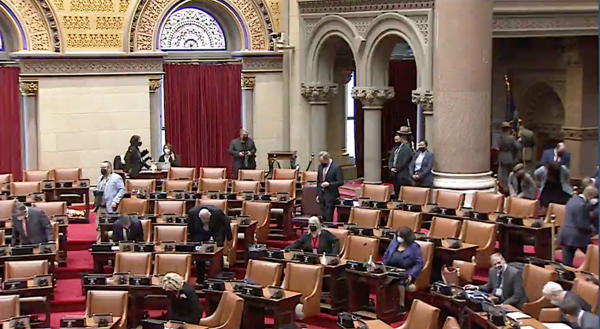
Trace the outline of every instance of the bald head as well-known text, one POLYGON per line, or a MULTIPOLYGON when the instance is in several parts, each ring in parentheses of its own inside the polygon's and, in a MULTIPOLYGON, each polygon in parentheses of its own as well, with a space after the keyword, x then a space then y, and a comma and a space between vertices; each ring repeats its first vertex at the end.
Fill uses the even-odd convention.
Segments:
POLYGON ((199 216, 202 222, 205 224, 209 223, 211 216, 211 212, 207 209, 201 209, 199 213, 199 216))
POLYGON ((598 189, 594 186, 588 186, 583 190, 583 194, 586 200, 590 200, 597 197, 598 195, 598 189))

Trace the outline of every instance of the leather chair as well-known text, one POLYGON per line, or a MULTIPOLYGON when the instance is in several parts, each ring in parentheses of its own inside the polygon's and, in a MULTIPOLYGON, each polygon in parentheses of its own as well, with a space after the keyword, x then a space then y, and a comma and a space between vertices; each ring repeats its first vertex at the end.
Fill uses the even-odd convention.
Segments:
POLYGON ((555 307, 551 308, 544 308, 540 311, 540 315, 538 320, 543 323, 556 323, 560 322, 561 318, 561 313, 559 308, 558 307, 555 307))
POLYGON ((266 185, 265 193, 268 194, 284 193, 284 192, 289 194, 290 198, 296 198, 296 182, 293 180, 267 180, 266 185))
POLYGON ((565 216, 565 205, 550 203, 548 207, 547 213, 545 219, 545 223, 551 223, 552 214, 553 215, 555 215, 555 226, 558 227, 562 226, 565 216))
POLYGON ((176 214, 182 217, 185 213, 186 205, 185 201, 155 201, 155 214, 159 215, 166 214, 176 214))
POLYGON ((151 220, 145 219, 144 219, 140 221, 142 226, 143 232, 143 236, 144 242, 149 243, 152 241, 151 237, 153 232, 152 231, 152 224, 151 220))
POLYGON ((228 248, 227 244, 225 244, 223 253, 227 258, 227 262, 230 268, 236 265, 237 259, 238 236, 238 230, 239 226, 237 222, 231 222, 230 225, 231 230, 232 234, 232 243, 231 248, 228 248))
POLYGON ((343 255, 346 249, 349 242, 350 231, 349 230, 341 229, 330 228, 326 228, 324 229, 328 231, 332 234, 339 240, 340 245, 339 256, 343 255))
POLYGON ((447 317, 442 329, 461 329, 460 325, 458 322, 454 317, 449 316, 447 317))
POLYGON ((114 273, 129 273, 132 275, 145 275, 147 276, 151 274, 152 258, 152 253, 134 252, 136 253, 128 252, 117 252, 115 258, 114 273))
POLYGON ((38 182, 12 182, 10 186, 10 194, 14 196, 24 195, 28 195, 32 193, 41 193, 42 191, 42 187, 41 182, 37 181, 38 182))
POLYGON ((0 246, 4 246, 6 243, 6 232, 3 228, 1 231, 0 229, 0 246))
POLYGON ((381 201, 385 201, 385 202, 389 201, 390 195, 390 190, 389 186, 385 185, 363 184, 362 183, 361 188, 360 198, 368 198, 371 200, 381 201))
POLYGON ((422 254, 423 262, 423 267, 414 285, 416 290, 423 291, 427 290, 430 285, 432 268, 434 252, 435 248, 433 243, 425 241, 414 241, 420 245, 422 254))
POLYGON ((442 217, 433 217, 428 235, 431 237, 444 238, 449 237, 454 238, 458 238, 461 228, 461 221, 442 217))
POLYGON ((163 192, 178 191, 184 191, 188 192, 192 191, 193 181, 189 180, 164 180, 163 183, 162 188, 163 192))
POLYGON ((156 180, 154 179, 127 179, 125 183, 125 185, 126 191, 130 192, 139 190, 144 191, 151 193, 156 192, 156 180))
POLYGON ((187 180, 194 180, 196 171, 196 168, 182 167, 170 167, 167 176, 167 180, 180 180, 178 179, 187 180))
POLYGON ((121 215, 127 215, 131 214, 146 215, 149 205, 149 201, 145 199, 131 198, 123 198, 119 204, 118 209, 118 213, 121 215))
POLYGON ((67 213, 67 206, 66 202, 34 202, 36 203, 32 203, 32 207, 37 209, 43 212, 44 213, 50 218, 57 215, 66 215, 67 213))
MULTIPOLYGON (((271 204, 269 203, 258 202, 248 201, 244 201, 242 207, 241 214, 245 216, 249 216, 251 220, 257 220, 256 239, 257 243, 266 243, 269 237, 270 228, 269 226, 271 218, 271 204)), ((245 237, 245 239, 252 238, 250 237, 245 237)))
POLYGON ((20 299, 19 295, 6 295, 4 296, 0 296, 0 321, 6 321, 13 317, 17 317, 20 316, 20 299))
POLYGON ((511 217, 520 218, 529 218, 534 217, 538 208, 538 200, 532 200, 513 197, 508 197, 506 204, 506 214, 511 217))
POLYGON ((241 181, 251 180, 254 181, 263 182, 265 179, 265 172, 266 171, 262 170, 240 169, 238 172, 238 180, 241 181))
POLYGON ((251 191, 256 194, 260 194, 260 181, 244 181, 239 180, 235 181, 232 181, 232 193, 236 193, 247 192, 251 191))
POLYGON ((23 172, 23 182, 40 182, 46 180, 51 180, 53 179, 52 174, 52 170, 27 170, 23 172))
POLYGON ((0 221, 7 221, 11 220, 13 208, 16 201, 13 199, 9 200, 0 200, 0 221))
POLYGON ((85 316, 90 318, 94 314, 105 314, 110 313, 114 316, 121 317, 121 320, 114 326, 123 329, 127 328, 128 306, 129 301, 128 296, 129 296, 127 291, 98 291, 90 290, 87 294, 86 309, 85 316))
POLYGON ((308 265, 304 264, 288 263, 285 269, 285 274, 282 289, 298 292, 302 294, 301 301, 303 305, 301 308, 297 307, 296 310, 297 317, 300 319, 306 319, 320 313, 320 301, 322 289, 322 284, 324 272, 324 267, 320 265, 308 265))
POLYGON ((12 182, 12 174, 0 174, 0 192, 5 190, 5 185, 8 183, 12 182))
POLYGON ((599 286, 590 281, 585 280, 581 278, 576 278, 571 289, 571 292, 578 295, 588 303, 590 304, 592 313, 597 314, 598 312, 599 301, 598 297, 599 291, 599 286))
POLYGON ((4 269, 4 281, 19 279, 30 279, 37 275, 48 275, 48 260, 37 260, 35 261, 9 261, 5 262, 4 269))
POLYGON ((154 275, 164 275, 173 272, 178 274, 183 277, 184 281, 187 282, 190 278, 192 263, 192 254, 156 254, 154 262, 154 275))
POLYGON ((599 265, 598 261, 599 255, 599 246, 591 244, 587 247, 584 261, 579 268, 580 271, 586 271, 595 274, 597 277, 599 274, 598 269, 599 265))
POLYGON ((54 180, 59 181, 77 181, 81 180, 82 176, 82 169, 80 168, 65 168, 63 169, 54 169, 52 174, 54 178, 54 180))
POLYGON ((459 270, 459 276, 460 284, 463 285, 474 282, 473 281, 473 279, 475 271, 475 264, 471 262, 460 260, 453 260, 452 267, 453 267, 459 270))
POLYGON ((322 209, 320 204, 316 200, 318 193, 316 184, 311 184, 305 183, 302 187, 302 194, 301 211, 302 215, 298 216, 297 214, 294 218, 308 220, 310 217, 315 216, 319 217, 322 216, 322 209))
POLYGON ((154 226, 154 240, 156 244, 162 241, 174 241, 178 243, 187 243, 187 226, 154 226))
POLYGON ((199 179, 207 178, 212 179, 226 179, 227 177, 226 172, 226 168, 214 168, 202 167, 204 168, 200 168, 199 175, 199 179))
POLYGON ((369 228, 378 228, 381 216, 381 211, 379 210, 359 208, 352 208, 350 212, 348 223, 353 224, 357 224, 358 227, 369 228))
POLYGON ((431 190, 430 188, 417 187, 407 186, 402 186, 400 190, 400 194, 398 199, 403 201, 408 204, 425 206, 429 203, 431 190))
POLYGON ((222 293, 218 306, 213 314, 205 318, 200 319, 200 325, 216 329, 235 329, 240 328, 244 306, 244 299, 231 292, 227 291, 222 293))
POLYGON ((378 244, 379 240, 375 238, 364 237, 360 236, 350 235, 348 238, 348 242, 344 253, 341 258, 343 260, 347 260, 360 262, 364 262, 368 261, 371 256, 374 262, 377 260, 378 250, 378 244))
POLYGON ((298 171, 294 169, 287 169, 275 168, 273 172, 273 180, 290 180, 294 181, 294 182, 298 180, 298 171))
POLYGON ((468 220, 463 220, 462 225, 461 232, 459 237, 462 242, 474 244, 478 246, 475 258, 475 262, 478 267, 488 268, 491 266, 490 257, 494 252, 497 234, 497 228, 495 224, 468 220))
POLYGON ((245 279, 250 279, 251 281, 264 287, 273 286, 279 286, 281 282, 283 268, 283 264, 272 262, 252 259, 248 261, 246 274, 245 279))
POLYGON ((439 309, 424 302, 418 299, 414 299, 411 306, 409 315, 404 323, 396 329, 437 329, 440 312, 439 309))
POLYGON ((475 192, 473 196, 472 205, 472 209, 476 212, 480 213, 491 214, 495 212, 500 212, 503 210, 504 202, 504 195, 497 193, 487 193, 475 192))
POLYGON ((421 228, 422 224, 422 217, 421 213, 413 212, 398 210, 391 210, 386 226, 392 228, 396 230, 402 227, 407 227, 414 232, 419 232, 421 228))
POLYGON ((529 302, 525 302, 522 307, 522 311, 534 318, 539 319, 541 309, 551 307, 554 305, 550 303, 550 299, 545 298, 542 293, 543 286, 553 278, 554 271, 541 267, 530 264, 526 264, 523 271, 523 285, 527 298, 529 302))
POLYGON ((221 193, 227 192, 227 183, 228 183, 227 179, 215 178, 201 178, 198 185, 198 192, 218 191, 221 193))
POLYGON ((317 182, 318 178, 318 172, 316 171, 306 171, 302 173, 301 180, 302 184, 304 184, 310 182, 317 182))
POLYGON ((437 203, 439 207, 446 209, 453 209, 458 210, 462 208, 465 200, 465 193, 460 193, 448 191, 440 190, 436 190, 435 195, 435 203, 437 203))
POLYGON ((227 215, 228 213, 228 204, 227 200, 213 199, 197 199, 196 202, 196 206, 213 206, 220 209, 223 213, 227 215))

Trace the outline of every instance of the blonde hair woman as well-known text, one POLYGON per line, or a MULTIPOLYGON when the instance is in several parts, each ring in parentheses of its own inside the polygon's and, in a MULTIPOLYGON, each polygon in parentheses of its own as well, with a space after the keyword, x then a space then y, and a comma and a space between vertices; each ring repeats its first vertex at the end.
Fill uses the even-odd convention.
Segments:
POLYGON ((203 313, 203 308, 199 301, 193 286, 184 281, 183 277, 176 273, 167 273, 162 280, 162 288, 167 292, 170 302, 167 317, 168 320, 174 320, 198 325, 203 313))

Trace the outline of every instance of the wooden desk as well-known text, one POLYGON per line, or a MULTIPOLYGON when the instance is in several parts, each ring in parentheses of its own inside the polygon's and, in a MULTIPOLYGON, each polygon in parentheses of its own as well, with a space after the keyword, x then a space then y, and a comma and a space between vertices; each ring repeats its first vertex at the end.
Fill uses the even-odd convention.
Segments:
POLYGON ((138 177, 134 178, 137 179, 155 179, 159 180, 160 179, 167 179, 168 174, 168 170, 164 170, 160 171, 142 170, 141 172, 140 170, 138 177))
MULTIPOLYGON (((90 207, 90 186, 86 187, 69 187, 71 188, 63 187, 57 187, 53 189, 47 190, 43 190, 46 192, 47 200, 51 200, 62 201, 61 196, 68 194, 74 194, 78 195, 83 199, 85 207, 84 210, 85 215, 82 221, 85 223, 89 223, 90 207)), ((80 217, 73 217, 68 219, 78 220, 80 217)))
MULTIPOLYGON (((122 317, 117 317, 113 316, 111 321, 106 327, 102 327, 106 329, 110 329, 114 328, 117 323, 120 322, 121 318, 122 317)), ((85 320, 85 324, 86 328, 98 328, 98 327, 94 322, 92 317, 86 317, 85 320)))
POLYGON ((244 239, 238 239, 238 245, 241 246, 242 250, 238 250, 238 255, 241 251, 242 256, 240 258, 239 262, 245 265, 248 261, 248 251, 249 247, 253 244, 258 221, 252 220, 250 224, 246 225, 243 225, 238 222, 238 234, 241 233, 244 235, 244 239))
MULTIPOLYGON (((49 273, 54 274, 55 272, 55 266, 54 264, 56 259, 57 253, 40 253, 39 248, 33 248, 33 254, 25 255, 10 255, 0 256, 0 267, 4 268, 4 263, 8 261, 27 261, 44 260, 48 260, 49 269, 49 273)), ((2 277, 4 272, 2 270, 2 277)))
POLYGON ((379 274, 346 269, 348 280, 348 304, 347 311, 363 317, 369 317, 391 323, 399 321, 403 318, 403 314, 399 314, 399 291, 397 287, 398 281, 390 278, 384 273, 379 274), (374 314, 364 311, 369 309, 369 294, 371 285, 375 287, 376 297, 374 314))
POLYGON ((53 299, 55 289, 54 282, 47 286, 43 287, 36 286, 33 279, 29 279, 27 282, 27 288, 19 289, 0 290, 0 295, 14 295, 18 294, 21 298, 32 297, 46 297, 48 300, 53 299))
POLYGON ((273 164, 274 160, 285 160, 290 161, 290 168, 295 168, 296 166, 297 152, 295 151, 270 151, 268 153, 269 173, 272 173, 275 168, 274 168, 273 164))
MULTIPOLYGON (((484 329, 508 329, 511 327, 503 326, 497 326, 490 322, 487 318, 487 313, 483 312, 475 312, 469 308, 465 308, 465 316, 468 320, 468 327, 462 329, 470 329, 474 327, 473 324, 484 329)), ((521 327, 527 326, 531 326, 535 329, 547 329, 541 322, 533 318, 518 320, 521 327)), ((502 305, 501 307, 505 309, 509 312, 523 312, 509 305, 502 305)))

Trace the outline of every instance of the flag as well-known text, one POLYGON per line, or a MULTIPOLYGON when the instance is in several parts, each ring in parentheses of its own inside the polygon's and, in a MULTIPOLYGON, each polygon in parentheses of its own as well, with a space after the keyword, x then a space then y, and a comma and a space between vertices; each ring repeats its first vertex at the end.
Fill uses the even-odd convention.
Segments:
POLYGON ((505 83, 507 92, 506 95, 506 121, 510 123, 516 131, 517 130, 518 124, 518 111, 515 104, 509 80, 507 75, 505 75, 505 83))

